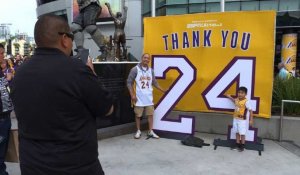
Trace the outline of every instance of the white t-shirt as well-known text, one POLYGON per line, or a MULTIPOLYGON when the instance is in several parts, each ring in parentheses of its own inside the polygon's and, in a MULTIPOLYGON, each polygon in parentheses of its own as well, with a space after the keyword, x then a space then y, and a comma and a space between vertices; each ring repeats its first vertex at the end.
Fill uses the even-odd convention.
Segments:
POLYGON ((152 78, 152 69, 148 67, 142 67, 136 66, 137 68, 137 75, 135 79, 136 85, 136 95, 137 99, 136 106, 141 106, 141 107, 145 106, 149 106, 154 105, 153 101, 153 97, 152 78))

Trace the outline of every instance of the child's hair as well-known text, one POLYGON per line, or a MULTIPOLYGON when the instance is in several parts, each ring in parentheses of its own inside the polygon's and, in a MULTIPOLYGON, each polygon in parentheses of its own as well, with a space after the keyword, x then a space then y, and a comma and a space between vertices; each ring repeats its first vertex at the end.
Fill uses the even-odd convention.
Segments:
POLYGON ((242 86, 238 88, 238 91, 241 91, 245 93, 246 95, 247 93, 247 88, 243 86, 242 86))

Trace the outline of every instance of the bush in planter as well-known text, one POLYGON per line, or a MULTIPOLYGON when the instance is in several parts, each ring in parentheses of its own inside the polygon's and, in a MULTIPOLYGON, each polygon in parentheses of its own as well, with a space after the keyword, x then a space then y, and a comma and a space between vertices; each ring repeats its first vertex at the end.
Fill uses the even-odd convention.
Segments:
MULTIPOLYGON (((275 78, 273 86, 273 97, 272 106, 275 107, 280 108, 281 106, 281 100, 293 100, 300 101, 300 79, 295 78, 291 78, 286 80, 283 80, 277 77, 278 78, 275 78)), ((295 115, 300 116, 300 104, 296 104, 286 103, 284 109, 284 114, 287 115, 295 115)))

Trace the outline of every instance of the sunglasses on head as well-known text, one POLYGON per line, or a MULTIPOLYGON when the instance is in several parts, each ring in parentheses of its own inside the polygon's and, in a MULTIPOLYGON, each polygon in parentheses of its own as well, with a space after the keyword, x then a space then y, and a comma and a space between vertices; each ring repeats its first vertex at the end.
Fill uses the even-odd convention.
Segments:
POLYGON ((74 35, 72 33, 62 32, 58 32, 59 35, 65 35, 73 41, 74 39, 74 35))

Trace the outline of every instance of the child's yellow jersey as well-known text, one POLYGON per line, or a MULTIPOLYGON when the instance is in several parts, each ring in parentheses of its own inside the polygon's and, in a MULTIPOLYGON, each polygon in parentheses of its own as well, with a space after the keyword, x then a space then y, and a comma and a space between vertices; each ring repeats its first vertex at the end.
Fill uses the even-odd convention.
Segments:
POLYGON ((234 118, 243 119, 241 120, 246 120, 247 118, 248 108, 247 110, 246 104, 247 100, 246 98, 242 100, 236 99, 235 100, 235 107, 234 116, 233 114, 234 118))

